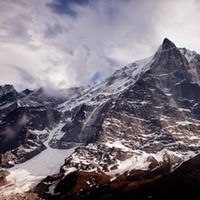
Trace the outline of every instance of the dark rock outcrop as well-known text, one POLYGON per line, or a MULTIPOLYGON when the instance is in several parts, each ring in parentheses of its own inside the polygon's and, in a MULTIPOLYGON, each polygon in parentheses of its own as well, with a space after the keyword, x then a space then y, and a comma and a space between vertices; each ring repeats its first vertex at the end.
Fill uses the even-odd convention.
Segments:
POLYGON ((56 102, 55 97, 50 97, 41 89, 35 91, 25 90, 20 93, 17 92, 12 85, 6 85, 0 87, 0 120, 0 146, 1 160, 0 165, 3 167, 9 167, 16 163, 20 163, 25 161, 33 157, 39 153, 46 148, 43 143, 44 139, 49 135, 39 135, 35 133, 46 129, 51 129, 55 124, 59 123, 61 116, 61 112, 54 108, 59 104, 63 102, 64 97, 58 97, 56 102))

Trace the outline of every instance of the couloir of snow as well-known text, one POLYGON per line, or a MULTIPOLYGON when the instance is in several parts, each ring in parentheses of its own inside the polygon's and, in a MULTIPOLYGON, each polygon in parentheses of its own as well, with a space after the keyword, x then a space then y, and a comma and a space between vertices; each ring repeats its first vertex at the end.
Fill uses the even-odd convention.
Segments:
POLYGON ((71 155, 74 152, 75 148, 73 148, 65 150, 54 149, 50 148, 48 144, 54 134, 60 130, 60 126, 57 126, 57 127, 50 131, 48 140, 43 143, 46 145, 47 149, 43 151, 39 154, 31 159, 21 164, 16 165, 8 170, 10 173, 7 177, 8 184, 0 188, 1 194, 6 195, 26 192, 30 190, 35 186, 43 179, 47 176, 53 174, 58 173, 61 165, 64 164, 64 159, 71 155))

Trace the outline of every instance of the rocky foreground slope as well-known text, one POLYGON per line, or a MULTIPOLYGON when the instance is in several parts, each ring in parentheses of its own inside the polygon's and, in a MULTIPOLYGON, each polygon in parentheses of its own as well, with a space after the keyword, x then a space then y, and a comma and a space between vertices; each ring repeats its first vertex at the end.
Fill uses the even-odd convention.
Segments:
POLYGON ((159 184, 160 191, 174 191, 172 185, 166 186, 168 182, 172 183, 177 179, 177 188, 183 189, 190 184, 194 185, 193 199, 197 199, 199 186, 199 176, 197 176, 199 168, 198 156, 194 158, 200 151, 200 55, 184 48, 178 48, 169 39, 165 39, 154 56, 128 65, 117 71, 110 77, 103 81, 91 86, 66 90, 56 97, 45 93, 43 90, 31 91, 27 90, 19 94, 12 86, 2 86, 1 103, 1 125, 0 138, 1 166, 8 166, 31 158, 45 148, 44 142, 48 137, 49 130, 57 126, 62 128, 57 130, 48 145, 52 148, 65 149, 80 145, 70 157, 66 158, 64 164, 60 169, 60 173, 47 177, 34 190, 46 199, 120 199, 123 195, 131 199, 132 195, 139 199, 160 198, 160 193, 156 193, 156 188, 159 184), (9 87, 10 94, 4 91, 4 87, 9 87), (185 183, 182 177, 178 178, 179 174, 187 179, 185 183), (189 164, 180 165, 187 160, 189 164))

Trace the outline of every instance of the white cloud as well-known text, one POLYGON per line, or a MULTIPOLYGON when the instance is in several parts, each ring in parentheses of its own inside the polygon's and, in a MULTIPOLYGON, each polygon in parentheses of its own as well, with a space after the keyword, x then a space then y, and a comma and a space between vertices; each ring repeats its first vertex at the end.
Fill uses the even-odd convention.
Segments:
POLYGON ((101 78, 109 75, 117 69, 137 59, 147 57, 154 53, 162 41, 164 37, 168 37, 179 46, 184 46, 196 51, 200 51, 199 42, 199 35, 200 29, 198 23, 200 15, 199 11, 200 5, 197 0, 171 0, 167 1, 161 0, 144 1, 136 0, 104 0, 88 1, 83 5, 75 4, 71 4, 71 8, 76 15, 73 16, 66 12, 61 14, 48 5, 53 5, 54 0, 37 0, 33 1, 27 0, 0 0, 0 39, 1 43, 0 50, 0 84, 11 83, 21 89, 27 87, 32 88, 43 86, 64 88, 78 85, 87 84, 97 72, 101 74, 101 78))
POLYGON ((160 33, 160 36, 164 36, 164 35, 168 37, 173 41, 174 41, 177 46, 189 48, 192 50, 197 50, 195 51, 200 52, 199 42, 199 37, 200 29, 198 23, 199 25, 200 11, 199 13, 200 7, 200 2, 197 0, 189 0, 191 1, 183 0, 171 0, 167 1, 163 1, 162 6, 160 9, 160 19, 158 24, 157 25, 157 29, 160 33))

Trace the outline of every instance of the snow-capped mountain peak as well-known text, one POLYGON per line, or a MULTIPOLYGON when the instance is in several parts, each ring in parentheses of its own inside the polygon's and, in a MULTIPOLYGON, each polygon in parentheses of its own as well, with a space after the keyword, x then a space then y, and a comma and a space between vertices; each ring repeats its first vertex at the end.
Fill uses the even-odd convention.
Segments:
POLYGON ((200 55, 186 49, 178 48, 166 37, 154 55, 146 59, 136 61, 118 70, 108 78, 90 86, 70 89, 65 91, 57 99, 54 95, 48 96, 42 89, 34 91, 27 91, 16 95, 13 101, 5 101, 0 107, 3 114, 0 132, 1 147, 4 147, 1 165, 6 166, 12 163, 22 162, 28 158, 32 158, 37 153, 47 148, 62 149, 70 149, 79 146, 72 155, 66 158, 59 174, 46 178, 41 184, 41 188, 48 188, 45 194, 47 199, 52 197, 61 198, 72 195, 85 195, 89 191, 96 190, 102 184, 112 185, 112 180, 120 182, 125 179, 132 178, 132 174, 155 173, 156 177, 174 171, 185 161, 199 153, 200 145, 199 141, 200 137, 200 112, 200 55), (70 178, 75 182, 73 186, 68 186, 68 192, 62 188, 68 183, 70 178), (13 135, 12 142, 8 142, 7 130, 12 130, 13 135), (21 120, 25 123, 20 126, 21 120), (77 186, 78 182, 84 185, 77 186))
POLYGON ((162 50, 164 51, 173 49, 177 48, 175 44, 170 40, 167 38, 166 37, 163 41, 162 46, 162 50))

